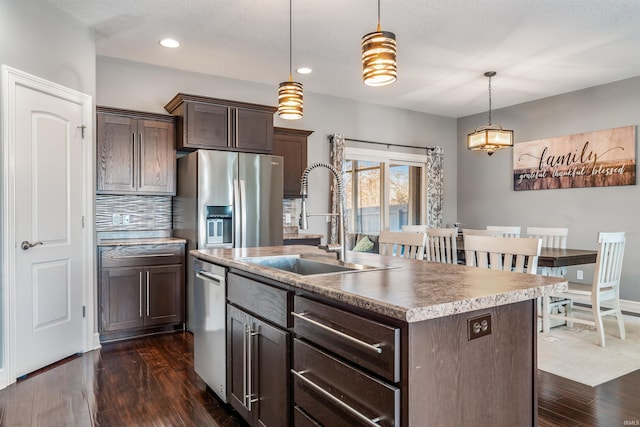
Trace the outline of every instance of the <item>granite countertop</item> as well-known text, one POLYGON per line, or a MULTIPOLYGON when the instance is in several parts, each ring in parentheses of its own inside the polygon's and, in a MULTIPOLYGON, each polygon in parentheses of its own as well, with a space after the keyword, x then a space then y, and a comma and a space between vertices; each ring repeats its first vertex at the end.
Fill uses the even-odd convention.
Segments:
POLYGON ((304 276, 241 261, 242 258, 251 257, 296 254, 336 258, 312 246, 292 245, 254 248, 191 250, 190 254, 198 258, 224 266, 236 268, 268 278, 344 303, 408 322, 416 322, 528 300, 568 289, 566 279, 519 273, 487 270, 474 267, 444 264, 363 253, 347 252, 347 262, 390 267, 386 269, 304 276))
POLYGON ((173 244, 178 243, 184 243, 188 242, 185 239, 173 237, 147 237, 135 238, 133 237, 131 238, 100 239, 99 238, 97 245, 98 247, 111 246, 122 246, 145 245, 173 244))

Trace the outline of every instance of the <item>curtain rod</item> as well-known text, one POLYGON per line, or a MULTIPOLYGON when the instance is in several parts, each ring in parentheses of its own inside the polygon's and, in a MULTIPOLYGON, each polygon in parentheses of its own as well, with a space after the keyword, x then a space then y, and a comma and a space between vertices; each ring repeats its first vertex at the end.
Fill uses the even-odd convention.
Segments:
MULTIPOLYGON (((344 137, 345 141, 359 142, 364 143, 379 145, 386 145, 387 147, 394 146, 407 148, 418 149, 423 149, 431 151, 435 151, 435 147, 421 147, 399 144, 378 142, 365 140, 350 138, 348 138, 344 137)), ((331 143, 332 141, 331 136, 329 136, 329 142, 331 143)))

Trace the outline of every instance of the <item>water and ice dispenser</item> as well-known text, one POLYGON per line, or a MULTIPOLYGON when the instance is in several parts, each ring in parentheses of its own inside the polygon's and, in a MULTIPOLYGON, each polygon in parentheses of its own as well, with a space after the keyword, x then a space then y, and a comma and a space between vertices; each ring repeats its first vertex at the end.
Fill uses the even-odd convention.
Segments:
POLYGON ((207 245, 216 245, 229 244, 233 243, 233 211, 232 206, 206 206, 206 224, 207 230, 206 234, 207 238, 206 241, 207 245))

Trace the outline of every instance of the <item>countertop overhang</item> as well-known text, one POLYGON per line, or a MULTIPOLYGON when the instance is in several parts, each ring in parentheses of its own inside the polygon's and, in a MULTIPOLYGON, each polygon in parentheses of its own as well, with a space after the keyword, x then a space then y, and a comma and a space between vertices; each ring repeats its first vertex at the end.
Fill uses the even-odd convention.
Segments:
POLYGON ((242 261, 242 258, 281 255, 308 254, 336 258, 312 246, 292 245, 267 247, 224 249, 205 249, 189 251, 193 256, 216 264, 245 271, 267 278, 347 304, 411 323, 525 301, 567 290, 568 282, 563 278, 490 270, 473 267, 446 264, 365 253, 347 252, 347 261, 364 264, 381 264, 394 268, 363 271, 303 276, 242 261))

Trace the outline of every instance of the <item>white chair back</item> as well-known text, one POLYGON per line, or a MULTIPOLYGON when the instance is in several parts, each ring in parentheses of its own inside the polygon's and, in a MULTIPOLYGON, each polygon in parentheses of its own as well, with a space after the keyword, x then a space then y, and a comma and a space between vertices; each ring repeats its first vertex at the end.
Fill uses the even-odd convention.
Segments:
MULTIPOLYGON (((568 228, 533 227, 528 227, 526 231, 528 237, 535 238, 540 238, 542 241, 542 247, 547 248, 566 248, 568 233, 568 228)), ((565 267, 540 267, 537 273, 545 276, 564 277, 566 276, 567 268, 565 267)))
POLYGON ((403 225, 402 228, 402 232, 427 232, 430 226, 426 225, 403 225))
POLYGON ((384 231, 380 231, 378 242, 379 244, 379 254, 386 255, 424 260, 425 252, 426 233, 404 232, 384 231))
POLYGON ((457 249, 457 240, 458 230, 455 228, 429 228, 427 231, 427 237, 426 260, 436 262, 454 264, 458 264, 457 249))
POLYGON ((521 227, 517 226, 487 226, 486 229, 489 230, 501 231, 503 237, 512 237, 516 238, 520 237, 521 231, 521 227))
POLYGON ((526 232, 528 237, 537 238, 542 239, 542 247, 549 248, 566 248, 568 233, 568 228, 533 227, 527 227, 526 232))
POLYGON ((498 230, 492 230, 472 229, 462 229, 463 238, 466 235, 476 235, 485 236, 502 237, 502 232, 498 230))
POLYGON ((497 270, 502 270, 535 274, 541 249, 541 240, 529 238, 517 238, 464 235, 464 244, 466 265, 497 270))

